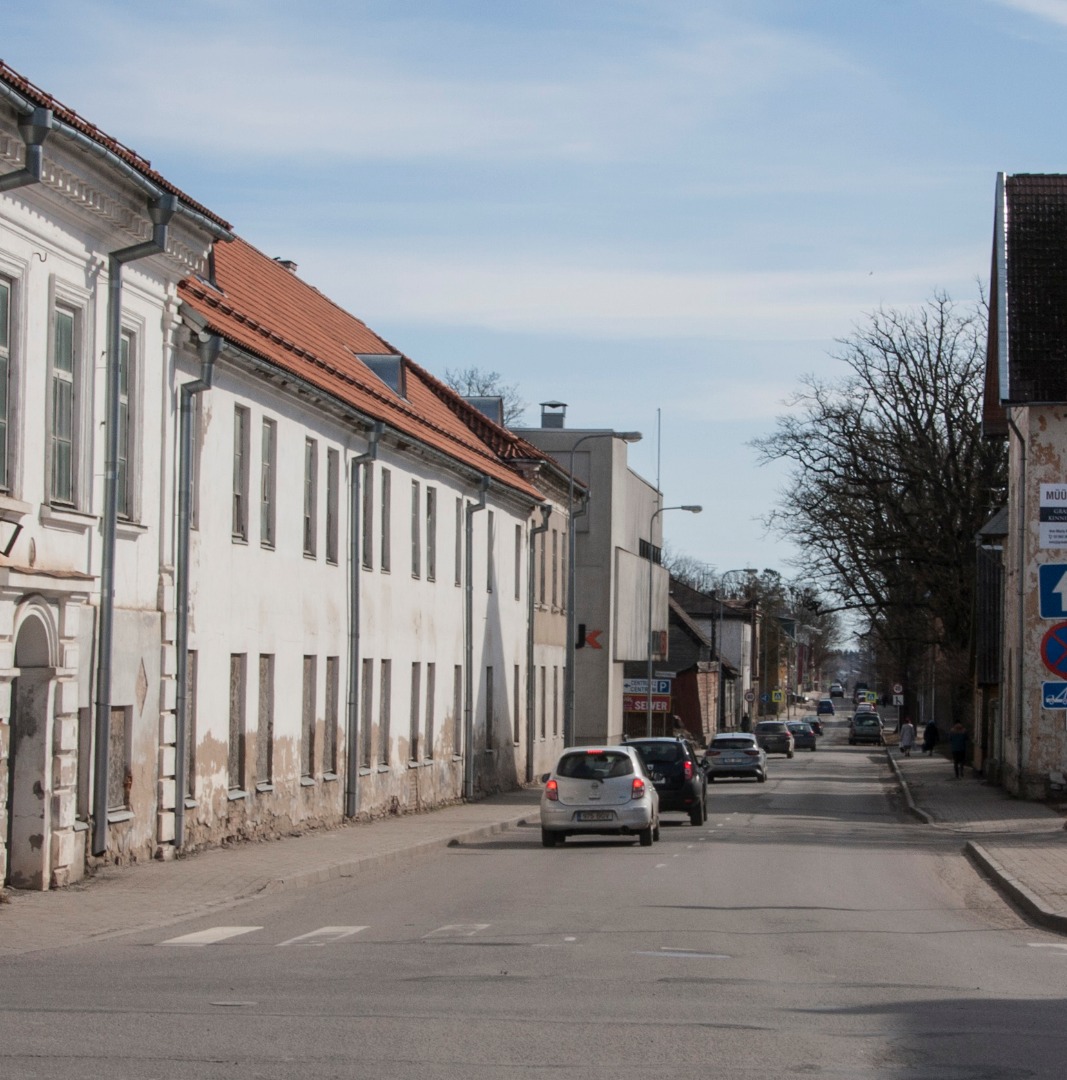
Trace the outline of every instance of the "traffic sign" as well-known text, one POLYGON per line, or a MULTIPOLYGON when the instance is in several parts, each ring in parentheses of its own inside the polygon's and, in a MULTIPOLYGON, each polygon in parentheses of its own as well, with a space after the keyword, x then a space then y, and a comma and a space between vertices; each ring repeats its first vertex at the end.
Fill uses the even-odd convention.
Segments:
POLYGON ((755 692, 751 690, 746 691, 744 697, 745 701, 750 703, 755 701, 756 697, 755 692))
POLYGON ((1044 564, 1039 567, 1039 605, 1041 618, 1062 619, 1067 618, 1067 564, 1044 564))
POLYGON ((1062 709, 1067 710, 1067 682, 1042 682, 1043 709, 1062 709))
POLYGON ((1062 678, 1067 678, 1067 622, 1059 622, 1052 626, 1045 634, 1042 640, 1040 649, 1042 661, 1049 670, 1062 678))
POLYGON ((899 695, 903 693, 903 686, 899 683, 895 683, 892 689, 894 695, 899 695))
MULTIPOLYGON (((623 694, 648 694, 648 680, 643 678, 631 678, 623 680, 623 694)), ((654 679, 652 681, 652 694, 671 694, 671 679, 654 679)))

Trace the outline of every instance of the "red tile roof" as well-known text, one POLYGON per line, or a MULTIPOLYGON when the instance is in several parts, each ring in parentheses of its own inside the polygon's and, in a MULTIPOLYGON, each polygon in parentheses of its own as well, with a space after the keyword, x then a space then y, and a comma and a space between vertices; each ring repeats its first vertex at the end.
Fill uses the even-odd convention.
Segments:
POLYGON ((229 223, 192 199, 151 167, 150 162, 116 140, 38 87, 0 60, 0 81, 4 82, 34 105, 52 110, 54 116, 108 150, 142 174, 160 189, 176 196, 188 206, 194 209, 219 226, 229 231, 229 223))
POLYGON ((523 460, 552 461, 547 455, 505 428, 495 424, 444 384, 404 356, 407 398, 397 395, 358 358, 358 354, 401 355, 393 346, 286 267, 240 239, 214 246, 215 287, 199 278, 189 276, 180 286, 181 299, 205 320, 210 330, 250 353, 298 377, 363 414, 421 442, 515 490, 539 500, 540 493, 510 464, 523 460))

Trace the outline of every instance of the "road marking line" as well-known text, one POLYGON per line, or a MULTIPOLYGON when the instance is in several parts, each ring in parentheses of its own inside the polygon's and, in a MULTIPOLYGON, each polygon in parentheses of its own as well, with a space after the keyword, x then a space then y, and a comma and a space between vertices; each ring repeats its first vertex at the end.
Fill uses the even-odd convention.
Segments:
POLYGON ((461 937, 468 937, 473 936, 479 932, 488 928, 491 924, 447 924, 423 936, 423 939, 438 936, 461 937))
POLYGON ((318 929, 279 943, 278 947, 293 945, 316 946, 322 946, 328 943, 335 942, 351 936, 367 928, 367 926, 325 926, 318 929))
POLYGON ((1067 950, 1067 944, 1053 943, 1028 943, 1029 947, 1038 948, 1045 948, 1052 949, 1067 950))
POLYGON ((724 954, 715 954, 679 949, 671 949, 663 947, 657 951, 637 951, 634 955, 672 958, 731 959, 731 956, 724 954))
POLYGON ((185 935, 158 943, 167 946, 182 946, 201 947, 262 929, 262 926, 220 926, 211 929, 185 935))

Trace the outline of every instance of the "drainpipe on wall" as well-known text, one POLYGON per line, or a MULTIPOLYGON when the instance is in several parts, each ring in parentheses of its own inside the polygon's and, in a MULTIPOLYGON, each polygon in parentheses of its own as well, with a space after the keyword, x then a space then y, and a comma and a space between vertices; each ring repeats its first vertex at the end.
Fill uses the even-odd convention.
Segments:
POLYGON ((18 123, 19 132, 25 144, 26 150, 25 167, 0 178, 0 193, 41 182, 43 167, 43 143, 53 126, 53 115, 51 109, 35 108, 27 112, 20 112, 18 123))
POLYGON ((179 206, 175 195, 163 194, 149 204, 148 212, 153 224, 153 239, 109 253, 109 268, 107 323, 107 368, 106 373, 104 507, 101 524, 102 538, 100 616, 95 736, 92 853, 97 856, 103 855, 107 849, 108 768, 114 600, 114 566, 117 513, 117 466, 119 435, 118 424, 120 389, 118 368, 121 343, 122 268, 125 264, 165 252, 169 222, 179 206))
POLYGON ((490 481, 488 477, 483 475, 479 484, 479 502, 466 504, 465 554, 464 662, 465 670, 464 705, 464 767, 463 794, 465 799, 472 800, 474 795, 474 727, 473 708, 474 686, 473 655, 473 516, 486 508, 486 497, 490 481))
POLYGON ((536 545, 535 538, 548 530, 551 505, 543 502, 540 506, 542 517, 541 524, 531 529, 529 551, 528 580, 528 605, 527 665, 526 706, 527 727, 526 744, 526 782, 531 783, 534 779, 535 713, 535 665, 534 652, 535 636, 534 632, 536 569, 536 545))
POLYGON ((360 580, 362 561, 360 547, 362 538, 360 529, 361 497, 360 475, 362 466, 377 459, 379 441, 384 430, 383 422, 375 422, 369 435, 367 452, 351 458, 349 521, 350 552, 349 565, 348 694, 346 712, 346 782, 344 815, 348 818, 355 818, 358 812, 360 660, 360 580))
MULTIPOLYGON (((1017 581, 1016 588, 1018 632, 1016 655, 1016 719, 1018 731, 1016 764, 1017 770, 1017 794, 1023 796, 1023 782, 1022 778, 1024 757, 1023 750, 1024 727, 1023 710, 1024 705, 1023 666, 1025 623, 1024 600, 1024 573, 1026 562, 1025 542, 1026 538, 1027 470, 1026 441, 1015 423, 1014 418, 1009 411, 1008 416, 1009 427, 1019 441, 1020 451, 1020 481, 1019 485, 1020 499, 1017 546, 1017 581)), ((1003 748, 1004 738, 1002 709, 1001 718, 1001 761, 1003 761, 1003 748)))
POLYGON ((223 340, 218 335, 202 332, 198 336, 198 349, 201 365, 200 378, 185 383, 180 387, 179 432, 178 524, 176 560, 176 686, 175 709, 175 826, 174 847, 180 851, 184 841, 184 815, 186 792, 186 745, 188 738, 188 690, 189 554, 191 525, 192 477, 192 398, 212 387, 215 362, 221 350, 223 340))

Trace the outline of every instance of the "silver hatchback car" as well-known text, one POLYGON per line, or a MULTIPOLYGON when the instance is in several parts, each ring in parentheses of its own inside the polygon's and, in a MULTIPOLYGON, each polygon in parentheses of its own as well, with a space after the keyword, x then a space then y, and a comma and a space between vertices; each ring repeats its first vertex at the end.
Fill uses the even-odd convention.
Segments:
POLYGON ((660 837, 659 798, 639 753, 631 746, 572 747, 564 750, 554 770, 543 777, 544 785, 540 807, 543 846, 553 847, 569 835, 582 834, 636 835, 642 846, 649 846, 660 837))

